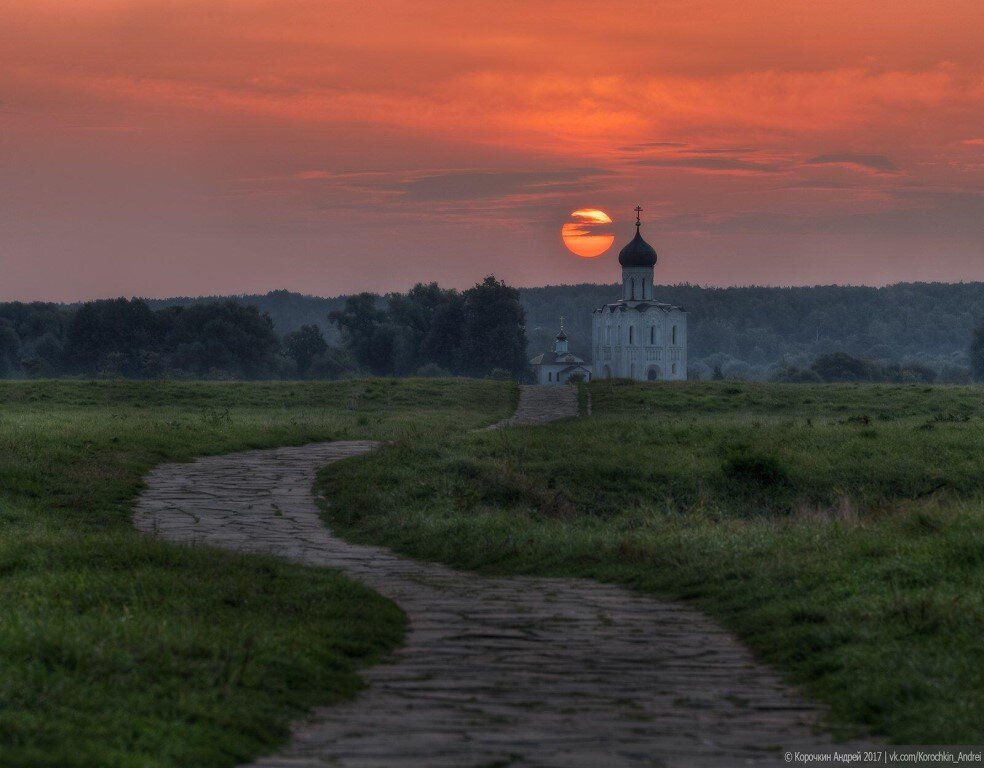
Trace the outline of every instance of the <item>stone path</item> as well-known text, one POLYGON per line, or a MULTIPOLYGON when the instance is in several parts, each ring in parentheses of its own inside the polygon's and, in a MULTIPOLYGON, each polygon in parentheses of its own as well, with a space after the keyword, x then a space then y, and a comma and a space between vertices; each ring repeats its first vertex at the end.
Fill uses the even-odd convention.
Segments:
MULTIPOLYGON (((397 602, 411 619, 405 643, 389 661, 364 671, 369 687, 353 702, 314 711, 310 719, 296 725, 290 742, 279 754, 256 761, 257 768, 305 768, 343 766, 352 768, 542 766, 561 768, 624 766, 723 766, 783 764, 782 750, 825 746, 827 741, 813 732, 819 712, 786 688, 725 631, 700 613, 612 586, 578 579, 487 578, 401 557, 379 547, 352 545, 336 537, 323 525, 310 490, 318 469, 328 463, 374 450, 375 442, 351 441, 243 453, 159 466, 147 478, 148 487, 137 506, 134 523, 142 530, 175 541, 278 555, 311 565, 337 568, 397 602)), ((557 387, 552 395, 541 388, 524 389, 520 421, 539 421, 540 408, 571 416, 573 388, 557 387)))
POLYGON ((577 389, 573 386, 549 386, 525 385, 520 387, 520 400, 515 413, 510 417, 487 428, 496 429, 509 426, 535 425, 570 417, 575 417, 579 414, 577 389))

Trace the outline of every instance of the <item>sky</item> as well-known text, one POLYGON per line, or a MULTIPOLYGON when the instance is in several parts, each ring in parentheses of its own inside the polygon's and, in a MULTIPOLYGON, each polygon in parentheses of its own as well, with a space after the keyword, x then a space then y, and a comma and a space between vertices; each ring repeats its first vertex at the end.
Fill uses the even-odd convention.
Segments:
POLYGON ((659 253, 656 282, 713 285, 789 285, 984 280, 984 4, 978 0, 702 0, 608 1, 462 0, 5 0, 0 6, 0 300, 74 300, 122 295, 150 297, 264 292, 280 287, 317 295, 402 290, 421 280, 464 289, 491 273, 517 286, 618 280, 617 249, 633 235, 634 206, 642 205, 643 234, 659 253), (565 248, 559 232, 574 209, 600 208, 614 219, 615 246, 600 258, 580 259, 565 248))

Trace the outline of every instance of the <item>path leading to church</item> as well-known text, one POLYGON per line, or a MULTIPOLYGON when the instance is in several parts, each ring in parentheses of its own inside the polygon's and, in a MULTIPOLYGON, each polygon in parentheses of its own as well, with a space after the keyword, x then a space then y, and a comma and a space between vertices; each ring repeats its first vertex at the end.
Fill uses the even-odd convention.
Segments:
MULTIPOLYGON (((350 441, 241 453, 158 467, 146 478, 148 488, 137 504, 135 522, 139 529, 174 541, 278 555, 310 565, 336 568, 399 603, 411 621, 405 643, 388 662, 364 670, 368 688, 350 703, 318 710, 295 726, 291 740, 281 752, 253 763, 262 768, 449 766, 549 766, 559 768, 633 766, 723 766, 783 764, 782 750, 823 746, 827 740, 812 733, 819 712, 788 689, 725 631, 698 612, 610 585, 575 579, 488 578, 398 556, 383 548, 348 544, 325 528, 311 490, 316 473, 324 464, 373 451, 376 442, 350 441)), ((548 411, 555 418, 577 414, 576 392, 569 387, 523 388, 519 414, 508 423, 539 423, 548 411)))
POLYGON ((510 426, 532 426, 578 415, 578 400, 577 389, 572 386, 555 386, 524 385, 520 387, 520 397, 515 414, 493 425, 487 429, 497 429, 510 426))

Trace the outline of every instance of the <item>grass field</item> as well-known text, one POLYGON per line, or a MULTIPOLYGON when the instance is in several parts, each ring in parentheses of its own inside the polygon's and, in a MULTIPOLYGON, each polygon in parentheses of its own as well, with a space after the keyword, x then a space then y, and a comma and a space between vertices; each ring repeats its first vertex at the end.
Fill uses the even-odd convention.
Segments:
POLYGON ((168 545, 139 535, 130 526, 131 505, 143 474, 157 463, 208 454, 321 440, 374 437, 404 445, 418 433, 437 440, 500 417, 510 410, 515 395, 508 385, 470 381, 376 381, 331 384, 103 383, 68 382, 0 383, 0 767, 80 768, 230 766, 270 748, 286 737, 288 720, 308 707, 351 696, 359 687, 358 669, 394 646, 402 636, 404 616, 394 605, 333 573, 290 565, 274 559, 168 545))
POLYGON ((980 743, 984 734, 984 389, 908 386, 817 386, 720 383, 667 385, 597 382, 591 385, 593 416, 543 427, 430 437, 427 431, 368 457, 331 465, 318 480, 333 504, 326 513, 333 527, 352 539, 386 544, 407 553, 485 572, 586 576, 692 602, 730 627, 764 659, 828 705, 843 734, 870 729, 897 743, 980 743))

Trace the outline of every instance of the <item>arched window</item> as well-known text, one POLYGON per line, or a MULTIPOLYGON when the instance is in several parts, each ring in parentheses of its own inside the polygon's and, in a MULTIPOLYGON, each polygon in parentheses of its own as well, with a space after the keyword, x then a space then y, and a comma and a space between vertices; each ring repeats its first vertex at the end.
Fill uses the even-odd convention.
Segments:
POLYGON ((548 382, 551 382, 552 380, 553 375, 552 372, 548 372, 548 382))
POLYGON ((630 298, 634 300, 635 298, 635 279, 631 277, 630 282, 630 298))
POLYGON ((675 364, 672 364, 672 373, 675 374, 677 373, 677 364, 673 363, 675 364))
POLYGON ((629 343, 631 346, 634 342, 634 327, 630 325, 629 330, 629 343))
POLYGON ((650 327, 650 345, 654 345, 655 343, 655 325, 654 325, 650 327))
POLYGON ((672 328, 672 344, 675 345, 677 344, 677 327, 675 324, 672 328))

